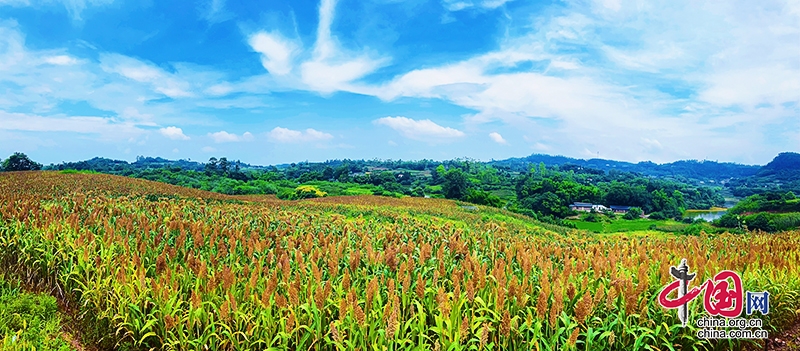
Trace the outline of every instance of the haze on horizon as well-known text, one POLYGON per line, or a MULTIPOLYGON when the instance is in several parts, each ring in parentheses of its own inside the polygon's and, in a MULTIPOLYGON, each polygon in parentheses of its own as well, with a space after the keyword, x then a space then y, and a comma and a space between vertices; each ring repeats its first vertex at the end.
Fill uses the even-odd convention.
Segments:
POLYGON ((170 2, 117 0, 0 0, 0 159, 20 150, 42 164, 82 160, 97 156, 133 161, 137 155, 204 161, 215 155, 259 165, 335 159, 503 159, 536 153, 637 162, 647 160, 662 163, 691 158, 764 165, 780 152, 800 150, 800 0, 734 1, 699 3, 693 1, 575 0, 530 2, 518 0, 345 0, 246 2, 215 0, 170 2))

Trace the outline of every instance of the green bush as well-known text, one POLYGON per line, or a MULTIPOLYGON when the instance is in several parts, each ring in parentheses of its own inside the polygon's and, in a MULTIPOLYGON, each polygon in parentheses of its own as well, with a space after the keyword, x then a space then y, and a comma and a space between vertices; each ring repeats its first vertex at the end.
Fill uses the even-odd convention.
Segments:
POLYGON ((776 231, 781 231, 795 229, 800 228, 800 213, 790 213, 779 215, 772 219, 772 225, 776 231))
POLYGON ((298 198, 296 194, 294 189, 285 188, 281 188, 276 194, 279 199, 288 200, 297 200, 298 198))
POLYGON ((725 214, 718 219, 713 222, 715 226, 723 227, 728 228, 738 228, 740 225, 740 219, 738 215, 729 212, 725 214))
POLYGON ((497 196, 485 191, 481 190, 469 189, 466 196, 465 195, 464 201, 476 204, 489 206, 496 207, 502 207, 503 203, 502 199, 497 196))
POLYGON ((601 219, 596 213, 592 212, 591 212, 584 217, 584 220, 588 222, 597 222, 601 221, 601 219))
POLYGON ((0 349, 9 350, 72 350, 60 334, 60 319, 58 315, 57 304, 54 297, 43 294, 32 294, 21 291, 19 287, 6 281, 1 275, 0 278, 0 334, 2 338, 0 342, 0 349))
POLYGON ((639 219, 643 213, 643 211, 638 207, 633 207, 629 209, 629 211, 622 217, 627 220, 632 220, 639 219))
POLYGON ((771 220, 772 215, 764 212, 759 213, 751 216, 746 216, 743 222, 749 230, 761 230, 767 232, 774 232, 775 229, 771 220))

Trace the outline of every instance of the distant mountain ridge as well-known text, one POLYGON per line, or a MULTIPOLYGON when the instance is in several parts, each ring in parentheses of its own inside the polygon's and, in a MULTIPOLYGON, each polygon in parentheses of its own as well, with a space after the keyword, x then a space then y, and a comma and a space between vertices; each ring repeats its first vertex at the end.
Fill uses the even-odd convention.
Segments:
MULTIPOLYGON (((732 178, 737 180, 740 186, 750 183, 757 183, 767 180, 771 181, 790 182, 800 181, 800 153, 783 152, 765 166, 739 164, 728 162, 685 160, 662 164, 646 161, 635 163, 594 158, 590 159, 579 159, 557 155, 533 154, 531 156, 481 162, 496 167, 518 172, 527 172, 532 165, 536 166, 542 163, 549 166, 589 168, 608 172, 613 170, 636 173, 648 176, 664 178, 675 178, 700 182, 725 183, 732 178)), ((46 169, 63 169, 92 170, 102 172, 111 172, 128 167, 143 169, 149 168, 178 167, 184 170, 202 171, 206 163, 188 160, 170 160, 159 157, 145 157, 139 156, 135 162, 130 162, 98 157, 83 161, 69 162, 47 166, 46 169)), ((274 166, 262 166, 240 163, 241 169, 266 169, 274 166)), ((426 169, 447 161, 438 162, 423 159, 426 169)), ((319 162, 319 164, 337 165, 350 160, 319 162)), ((377 162, 383 164, 387 161, 364 160, 363 162, 377 162)), ((286 165, 274 165, 280 168, 286 165)))
MULTIPOLYGON (((46 166, 45 169, 49 169, 62 170, 66 169, 83 170, 88 170, 100 172, 111 172, 130 167, 136 169, 158 168, 169 167, 178 167, 184 170, 202 171, 205 164, 200 162, 188 160, 170 160, 159 157, 145 157, 139 156, 136 161, 130 162, 99 157, 95 157, 88 160, 73 162, 67 162, 46 166)), ((243 169, 254 168, 252 169, 263 168, 258 166, 254 166, 244 163, 239 164, 243 169)), ((232 164, 237 161, 231 161, 232 164)))
POLYGON ((658 164, 648 161, 636 163, 601 159, 578 159, 562 156, 556 156, 541 154, 535 154, 522 158, 511 158, 503 160, 489 162, 492 166, 507 167, 515 171, 527 171, 529 166, 543 163, 547 166, 575 165, 587 168, 593 168, 605 171, 617 170, 627 172, 634 172, 649 176, 662 177, 683 177, 694 180, 703 181, 713 180, 717 182, 732 178, 742 178, 752 176, 759 172, 762 166, 752 165, 747 165, 725 162, 688 160, 684 160, 663 164, 658 164))

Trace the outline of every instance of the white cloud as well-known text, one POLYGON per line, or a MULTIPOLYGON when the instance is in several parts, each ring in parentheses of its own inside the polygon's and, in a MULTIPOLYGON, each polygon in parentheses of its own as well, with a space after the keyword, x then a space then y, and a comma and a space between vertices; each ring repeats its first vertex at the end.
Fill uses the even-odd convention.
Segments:
POLYGON ((225 10, 225 4, 226 0, 206 0, 200 4, 201 17, 207 21, 211 23, 217 23, 222 22, 232 17, 232 16, 229 12, 225 10))
POLYGON ((449 11, 459 11, 470 8, 493 9, 499 7, 512 0, 442 0, 442 5, 449 11))
POLYGON ((507 142, 502 136, 502 135, 496 132, 491 132, 490 134, 489 132, 489 137, 495 142, 501 144, 507 144, 507 142))
POLYGON ((662 144, 657 140, 656 139, 642 138, 641 140, 643 145, 646 149, 653 150, 662 150, 663 148, 662 144))
POLYGON ((213 96, 221 96, 226 95, 232 92, 233 88, 231 84, 227 83, 220 83, 222 84, 217 84, 210 87, 205 90, 206 93, 213 96))
POLYGON ((316 40, 313 51, 312 59, 301 64, 301 81, 311 89, 324 93, 328 93, 340 90, 352 91, 357 89, 350 84, 389 62, 387 58, 374 59, 365 54, 358 55, 349 53, 339 48, 335 38, 331 35, 331 26, 334 20, 336 0, 321 0, 319 11, 319 21, 316 40))
POLYGON ((117 54, 102 54, 100 58, 102 70, 111 73, 115 73, 140 83, 149 83, 155 91, 172 98, 183 98, 192 96, 190 83, 151 64, 129 57, 117 54))
POLYGON ((159 129, 159 132, 164 136, 173 140, 189 140, 190 138, 183 133, 182 129, 174 126, 171 126, 159 129))
POLYGON ((99 135, 101 139, 125 139, 144 134, 145 131, 128 122, 120 122, 110 118, 78 116, 67 117, 62 115, 52 116, 42 116, 29 114, 15 113, 11 113, 0 110, 0 130, 4 130, 36 132, 66 132, 86 134, 94 134, 99 135))
POLYGON ((329 93, 339 90, 345 90, 347 91, 355 89, 349 84, 353 81, 357 80, 376 69, 382 64, 381 61, 372 60, 364 57, 347 60, 343 60, 339 62, 333 62, 317 60, 306 62, 301 65, 301 80, 313 90, 319 91, 325 93, 329 93))
POLYGON ((531 146, 532 149, 542 151, 547 151, 551 150, 551 146, 550 148, 548 145, 538 142, 531 146))
POLYGON ((30 1, 28 0, 0 0, 0 5, 17 6, 28 6, 30 5, 30 1))
POLYGON ((752 108, 761 103, 776 104, 793 101, 800 102, 800 70, 796 67, 788 67, 780 65, 764 66, 752 68, 738 68, 708 75, 709 86, 700 93, 699 99, 719 106, 731 106, 735 105, 752 108))
POLYGON ((659 69, 676 64, 686 63, 687 57, 687 53, 679 46, 673 42, 666 42, 662 41, 655 44, 653 48, 649 48, 645 50, 634 50, 636 51, 623 50, 609 46, 604 46, 603 48, 607 56, 621 66, 631 69, 649 72, 658 72, 659 69))
POLYGON ((606 157, 636 161, 652 156, 628 145, 642 144, 652 150, 661 150, 661 161, 698 157, 697 150, 713 150, 741 162, 746 160, 732 150, 748 148, 765 154, 775 152, 759 144, 771 124, 796 119, 800 102, 800 54, 796 39, 800 32, 800 11, 780 1, 768 1, 754 8, 743 1, 728 3, 701 3, 682 1, 665 3, 598 0, 593 7, 581 2, 569 2, 555 13, 546 12, 534 20, 535 29, 521 35, 503 37, 498 50, 464 60, 410 71, 382 84, 360 87, 359 92, 388 100, 404 97, 442 99, 477 112, 464 118, 468 127, 475 129, 477 124, 501 120, 519 129, 535 131, 548 137, 546 148, 577 156, 587 148, 602 152, 606 157), (550 62, 546 70, 517 70, 507 73, 496 68, 513 67, 526 61, 550 62), (658 140, 641 141, 643 135, 658 135, 658 140), (572 50, 576 45, 601 55, 572 50), (747 145, 737 145, 733 140, 743 140, 747 145), (731 105, 744 111, 730 112, 731 105))
MULTIPOLYGON (((81 14, 89 5, 96 6, 103 6, 111 3, 115 0, 57 0, 55 2, 64 4, 63 5, 74 20, 81 20, 81 14)), ((55 1, 37 0, 0 0, 0 5, 6 5, 18 7, 29 6, 37 4, 49 5, 55 1)))
POLYGON ((313 142, 324 141, 333 139, 333 135, 310 128, 303 131, 289 129, 280 127, 277 127, 267 133, 267 135, 270 141, 278 143, 290 143, 313 142))
POLYGON ((299 49, 298 45, 292 41, 282 37, 278 32, 268 33, 262 31, 249 36, 248 43, 255 51, 260 53, 262 65, 273 75, 285 75, 291 72, 293 63, 293 58, 299 49))
POLYGON ((179 153, 179 149, 177 148, 175 148, 171 151, 174 153, 179 153))
POLYGON ((246 141, 252 141, 255 137, 249 132, 245 132, 241 136, 223 131, 218 132, 208 134, 214 141, 216 143, 237 142, 246 141))
POLYGON ((315 42, 312 48, 303 48, 299 40, 289 39, 278 31, 259 31, 248 36, 248 43, 253 50, 261 54, 262 65, 271 74, 267 77, 258 76, 245 79, 235 86, 223 85, 213 87, 207 92, 213 94, 226 94, 234 91, 263 92, 272 89, 292 89, 305 90, 328 94, 338 91, 345 91, 360 93, 365 89, 370 89, 358 84, 359 80, 372 73, 390 62, 390 58, 376 54, 367 48, 344 48, 332 33, 331 29, 335 16, 336 0, 321 0, 319 8, 319 18, 315 42))
POLYGON ((72 65, 78 63, 78 60, 74 58, 67 55, 56 55, 58 56, 53 56, 47 57, 43 60, 47 63, 54 65, 72 65))
POLYGON ((208 153, 218 151, 215 148, 208 146, 204 147, 200 150, 206 153, 208 153))
POLYGON ((428 119, 422 120, 416 120, 405 117, 399 116, 397 117, 385 117, 375 120, 373 123, 387 126, 397 131, 405 137, 412 139, 433 142, 462 137, 466 134, 458 130, 448 127, 444 127, 428 119))

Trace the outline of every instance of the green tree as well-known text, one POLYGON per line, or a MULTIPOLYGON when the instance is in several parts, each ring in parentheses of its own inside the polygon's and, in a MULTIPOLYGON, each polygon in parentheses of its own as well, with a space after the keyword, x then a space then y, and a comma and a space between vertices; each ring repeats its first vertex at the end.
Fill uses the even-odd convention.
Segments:
POLYGON ((344 164, 342 164, 342 165, 336 168, 333 174, 333 178, 341 182, 349 182, 350 180, 349 174, 350 172, 348 165, 344 164))
POLYGON ((431 172, 432 178, 431 184, 434 185, 442 183, 444 175, 445 175, 446 171, 444 165, 439 164, 433 172, 431 172))
POLYGON ((219 164, 218 162, 219 169, 223 174, 228 173, 230 165, 230 163, 227 159, 226 157, 223 157, 219 159, 219 164))
POLYGON ((336 178, 334 176, 334 170, 332 167, 328 166, 326 166, 323 171, 322 174, 323 180, 327 180, 326 181, 336 178))
POLYGON ((467 193, 468 183, 467 176, 461 169, 455 168, 448 171, 444 174, 444 181, 442 185, 442 188, 446 198, 451 199, 460 199, 467 193))
POLYGON ((504 201, 497 196, 485 191, 472 189, 469 189, 464 199, 464 201, 481 205, 496 207, 501 207, 504 201))
POLYGON ((391 172, 385 171, 378 174, 371 174, 372 178, 372 181, 373 185, 379 186, 385 184, 391 183, 395 183, 396 179, 393 173, 391 172))
POLYGON ((18 171, 41 170, 42 168, 42 164, 37 163, 29 159, 24 153, 16 152, 8 158, 2 162, 2 170, 7 171, 18 171))
POLYGON ((631 207, 628 211, 623 217, 624 219, 631 220, 638 219, 642 216, 643 212, 640 208, 636 207, 631 207))
POLYGON ((209 162, 205 164, 204 169, 205 173, 210 176, 211 175, 216 173, 217 171, 217 166, 218 160, 214 157, 209 158, 209 162))

